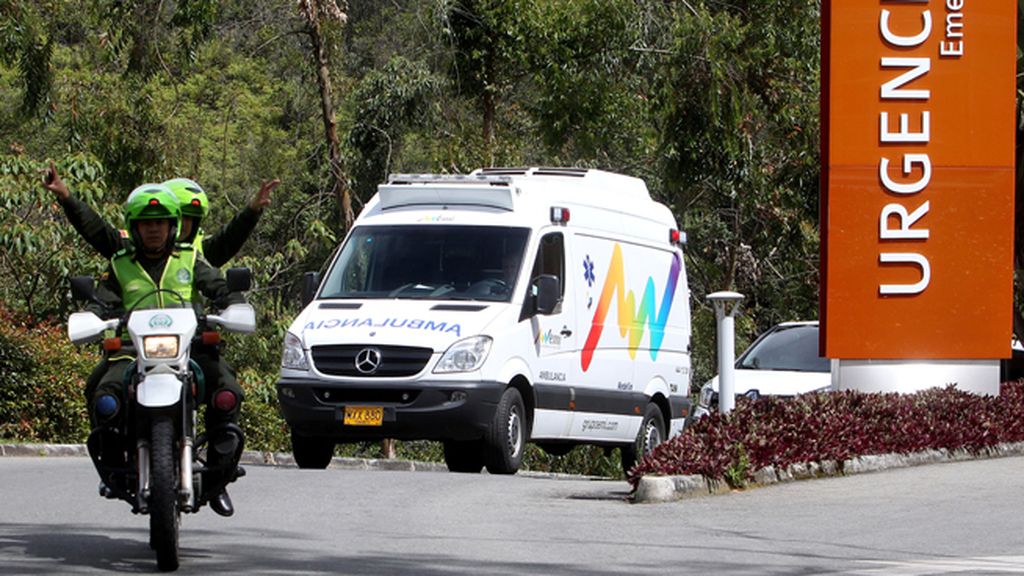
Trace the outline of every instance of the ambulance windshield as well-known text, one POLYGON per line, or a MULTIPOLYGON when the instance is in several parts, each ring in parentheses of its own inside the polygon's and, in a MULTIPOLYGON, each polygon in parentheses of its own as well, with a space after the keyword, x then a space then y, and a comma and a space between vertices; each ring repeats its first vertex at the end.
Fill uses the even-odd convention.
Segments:
POLYGON ((319 297, 324 298, 474 300, 505 302, 511 300, 529 234, 528 228, 437 225, 406 225, 400 226, 362 226, 354 229, 331 269, 319 297))

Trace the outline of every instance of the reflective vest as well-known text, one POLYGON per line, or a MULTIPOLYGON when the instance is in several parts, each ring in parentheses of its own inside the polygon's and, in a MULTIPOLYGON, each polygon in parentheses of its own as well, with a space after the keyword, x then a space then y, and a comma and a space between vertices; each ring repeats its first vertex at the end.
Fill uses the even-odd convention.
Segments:
MULTIPOLYGON (((152 293, 159 286, 135 259, 133 252, 122 250, 113 257, 111 262, 115 277, 121 287, 123 304, 126 309, 141 308, 178 307, 182 305, 178 298, 167 292, 152 293)), ((196 252, 188 245, 180 245, 168 257, 159 284, 160 288, 174 291, 181 295, 185 303, 191 303, 196 252)))
POLYGON ((202 229, 199 229, 196 234, 192 241, 192 245, 201 256, 204 252, 203 247, 204 234, 202 229))

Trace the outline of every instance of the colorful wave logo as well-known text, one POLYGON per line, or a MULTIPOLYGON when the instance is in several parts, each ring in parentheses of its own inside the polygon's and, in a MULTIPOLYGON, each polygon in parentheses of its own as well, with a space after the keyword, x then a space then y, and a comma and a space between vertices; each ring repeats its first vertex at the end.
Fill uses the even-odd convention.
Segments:
POLYGON ((634 359, 646 326, 650 326, 650 352, 652 360, 656 359, 657 354, 661 347, 681 268, 681 258, 678 252, 674 253, 660 308, 656 309, 654 279, 649 276, 638 308, 633 290, 626 290, 622 251, 620 245, 616 244, 613 251, 608 273, 593 318, 591 328, 582 351, 581 362, 583 372, 588 370, 605 325, 605 319, 609 311, 613 296, 617 296, 617 321, 621 337, 628 337, 628 347, 630 358, 634 359))

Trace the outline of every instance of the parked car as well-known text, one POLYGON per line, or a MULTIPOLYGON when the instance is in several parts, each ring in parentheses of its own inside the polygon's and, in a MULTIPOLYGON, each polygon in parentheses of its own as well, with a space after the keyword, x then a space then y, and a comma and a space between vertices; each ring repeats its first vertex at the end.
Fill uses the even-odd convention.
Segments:
MULTIPOLYGON (((832 389, 832 361, 819 355, 819 326, 817 321, 779 323, 763 333, 740 355, 735 364, 735 395, 754 399, 764 396, 793 396, 804 393, 832 389)), ((694 418, 718 410, 718 375, 702 385, 694 418)))

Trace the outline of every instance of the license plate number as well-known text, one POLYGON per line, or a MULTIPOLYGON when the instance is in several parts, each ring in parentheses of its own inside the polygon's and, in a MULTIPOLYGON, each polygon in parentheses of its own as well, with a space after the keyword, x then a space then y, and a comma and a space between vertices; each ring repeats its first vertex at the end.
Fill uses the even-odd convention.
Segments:
POLYGON ((381 426, 383 419, 383 407, 375 406, 345 406, 343 424, 353 426, 381 426))

